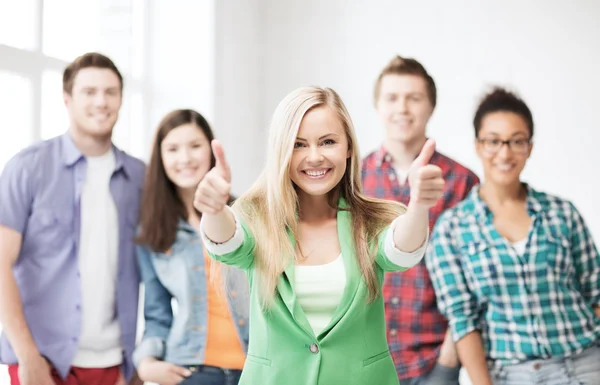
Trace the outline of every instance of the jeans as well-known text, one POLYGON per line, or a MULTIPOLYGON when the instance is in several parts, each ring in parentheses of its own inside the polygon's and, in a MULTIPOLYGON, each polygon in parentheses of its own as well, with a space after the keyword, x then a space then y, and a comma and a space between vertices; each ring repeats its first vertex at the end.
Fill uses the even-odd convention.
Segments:
POLYGON ((580 354, 567 358, 558 357, 549 359, 531 360, 523 363, 512 365, 507 365, 492 369, 492 378, 495 385, 596 385, 600 385, 600 346, 594 346, 585 350, 580 354))
POLYGON ((412 378, 400 381, 401 385, 459 385, 460 366, 454 367, 449 367, 436 363, 432 371, 422 376, 412 378))
POLYGON ((201 365, 197 366, 183 366, 192 372, 192 375, 183 380, 179 385, 237 385, 241 375, 241 370, 226 369, 210 366, 201 365))

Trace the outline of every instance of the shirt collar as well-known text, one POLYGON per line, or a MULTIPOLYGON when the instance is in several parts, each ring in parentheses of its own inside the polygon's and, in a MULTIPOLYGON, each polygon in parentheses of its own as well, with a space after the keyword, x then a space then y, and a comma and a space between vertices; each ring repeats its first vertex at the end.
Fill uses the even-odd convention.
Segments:
MULTIPOLYGON (((491 212, 486 202, 480 197, 479 193, 480 189, 480 185, 477 185, 472 188, 469 196, 467 199, 471 200, 473 203, 475 215, 478 219, 487 219, 491 212)), ((525 188, 527 192, 526 203, 526 207, 529 215, 535 215, 541 211, 542 211, 543 207, 541 203, 537 197, 537 192, 531 187, 526 183, 522 183, 525 188)))
MULTIPOLYGON (((67 132, 61 136, 62 150, 62 157, 64 165, 68 167, 72 166, 85 157, 84 155, 75 144, 69 132, 67 132)), ((127 169, 125 158, 125 153, 119 149, 113 144, 111 144, 115 157, 115 172, 119 171, 123 171, 128 178, 130 175, 127 169)))
POLYGON ((64 164, 68 167, 72 166, 85 156, 82 153, 77 147, 72 139, 71 135, 67 132, 61 136, 62 152, 62 156, 64 164))

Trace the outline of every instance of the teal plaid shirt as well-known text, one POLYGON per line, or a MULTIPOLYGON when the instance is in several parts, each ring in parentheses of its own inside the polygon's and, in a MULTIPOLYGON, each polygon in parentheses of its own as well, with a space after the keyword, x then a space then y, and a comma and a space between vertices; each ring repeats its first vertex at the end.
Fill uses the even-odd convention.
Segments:
POLYGON ((582 217, 571 202, 528 188, 527 209, 533 221, 523 254, 517 253, 510 243, 495 230, 492 213, 479 196, 478 185, 464 201, 441 215, 434 229, 426 257, 426 262, 435 290, 440 311, 448 318, 455 342, 476 329, 481 332, 487 358, 500 364, 511 364, 533 359, 575 355, 600 340, 600 321, 594 313, 593 306, 600 304, 600 257, 582 217))

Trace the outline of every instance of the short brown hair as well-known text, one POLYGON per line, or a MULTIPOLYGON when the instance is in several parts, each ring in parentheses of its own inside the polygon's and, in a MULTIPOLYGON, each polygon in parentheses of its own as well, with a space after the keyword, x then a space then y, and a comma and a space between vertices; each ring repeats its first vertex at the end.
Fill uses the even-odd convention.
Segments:
POLYGON ((75 77, 81 69, 93 67, 96 68, 101 68, 108 69, 115 73, 119 79, 122 92, 123 86, 123 77, 112 60, 106 56, 95 52, 90 52, 80 56, 66 67, 63 73, 63 91, 69 94, 71 94, 75 77))
POLYGON ((404 58, 400 56, 395 56, 380 73, 376 81, 374 89, 374 102, 376 103, 379 96, 381 83, 384 76, 389 75, 413 75, 418 76, 424 79, 426 83, 428 97, 433 107, 435 108, 437 100, 437 92, 435 83, 433 79, 429 74, 421 63, 412 58, 404 58))

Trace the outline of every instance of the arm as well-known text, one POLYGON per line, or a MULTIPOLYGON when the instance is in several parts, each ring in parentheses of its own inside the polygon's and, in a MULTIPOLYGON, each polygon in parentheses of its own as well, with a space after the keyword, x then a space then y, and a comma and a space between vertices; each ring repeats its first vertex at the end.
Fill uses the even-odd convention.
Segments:
POLYGON ((376 260, 377 264, 385 271, 403 271, 416 265, 421 261, 425 253, 429 232, 428 225, 423 229, 419 229, 419 219, 412 222, 411 214, 407 213, 395 219, 389 227, 379 236, 379 250, 376 260), (408 239, 412 233, 414 237, 421 240, 417 249, 411 247, 412 251, 405 251, 398 246, 410 243, 415 243, 413 239, 408 239), (424 231, 424 236, 420 233, 424 231))
POLYGON ((492 385, 491 379, 487 365, 481 335, 479 331, 476 330, 469 333, 456 343, 456 347, 460 361, 466 369, 470 379, 473 384, 492 385))
POLYGON ((423 247, 427 240, 429 225, 429 213, 427 208, 415 207, 417 205, 409 205, 406 213, 396 219, 392 227, 394 236, 393 237, 395 247, 400 250, 404 250, 408 252, 412 252, 423 247))
POLYGON ((234 237, 236 230, 236 220, 231 210, 223 210, 216 214, 202 214, 202 227, 203 233, 212 243, 221 244, 232 239, 234 237))
MULTIPOLYGON (((200 227, 200 233, 207 251, 210 256, 217 261, 243 269, 247 269, 251 267, 254 261, 254 255, 255 241, 251 232, 244 223, 241 222, 234 213, 232 209, 226 206, 226 209, 221 212, 224 216, 220 219, 224 221, 231 218, 233 222, 233 229, 232 234, 224 242, 218 243, 212 240, 212 238, 208 235, 207 224, 208 219, 203 215, 200 227)), ((226 227, 230 225, 223 223, 218 223, 218 218, 212 216, 213 231, 219 232, 220 226, 226 227)))
POLYGON ((455 242, 460 235, 452 229, 453 210, 447 210, 439 219, 433 231, 429 248, 426 253, 425 260, 436 295, 439 311, 448 319, 449 324, 461 363, 466 369, 474 384, 491 384, 491 380, 485 359, 485 355, 478 326, 480 322, 480 310, 477 305, 476 299, 469 289, 463 273, 463 267, 460 261, 460 252, 455 242))
POLYGON ((33 198, 29 175, 24 166, 26 159, 17 156, 6 165, 0 179, 0 322, 3 326, 4 331, 21 367, 19 377, 21 384, 26 385, 32 384, 49 385, 53 383, 51 378, 49 365, 39 352, 25 318, 20 294, 16 279, 13 273, 13 268, 19 257, 23 240, 23 235, 30 215, 30 211, 33 198))
POLYGON ((595 312, 600 318, 600 256, 585 222, 583 218, 573 204, 570 204, 571 216, 571 230, 570 235, 571 251, 576 271, 580 281, 583 296, 594 309, 595 312))
POLYGON ((213 258, 223 263, 232 265, 244 269, 249 268, 253 263, 254 238, 251 233, 234 214, 227 204, 230 200, 231 174, 230 168, 226 160, 223 148, 217 140, 213 140, 211 144, 216 161, 215 166, 204 176, 195 193, 194 202, 195 208, 202 213, 200 232, 209 255, 213 258))
POLYGON ((146 358, 151 357, 163 360, 165 352, 165 344, 172 325, 173 317, 173 313, 171 303, 172 296, 160 281, 152 264, 150 251, 146 247, 138 246, 137 251, 140 270, 144 286, 144 312, 145 328, 143 337, 141 342, 136 348, 133 355, 133 360, 136 367, 139 367, 141 361, 146 358))
POLYGON ((12 267, 16 262, 19 255, 22 241, 22 236, 19 232, 4 226, 0 225, 0 321, 10 343, 13 348, 18 359, 19 363, 27 361, 31 358, 40 356, 25 318, 18 286, 12 271, 12 267))
MULTIPOLYGON (((414 266, 422 259, 427 242, 429 227, 429 209, 434 206, 442 196, 444 185, 441 169, 435 165, 428 164, 435 151, 435 142, 429 138, 420 153, 409 169, 409 182, 411 190, 410 202, 405 213, 394 220, 388 231, 394 244, 386 247, 386 255, 395 266, 397 271, 400 266, 406 268, 414 266)), ((378 262, 384 270, 388 270, 384 264, 379 257, 378 262)))
POLYGON ((420 153, 410 167, 408 177, 411 190, 411 196, 406 213, 400 217, 395 221, 394 236, 394 244, 397 249, 410 252, 414 251, 422 247, 427 240, 429 225, 429 209, 437 204, 438 200, 443 196, 444 182, 441 169, 434 165, 428 164, 435 151, 435 141, 428 139, 420 153))

